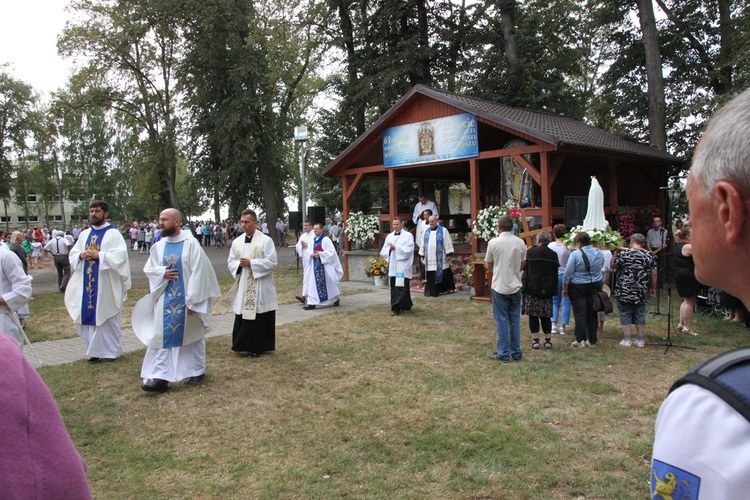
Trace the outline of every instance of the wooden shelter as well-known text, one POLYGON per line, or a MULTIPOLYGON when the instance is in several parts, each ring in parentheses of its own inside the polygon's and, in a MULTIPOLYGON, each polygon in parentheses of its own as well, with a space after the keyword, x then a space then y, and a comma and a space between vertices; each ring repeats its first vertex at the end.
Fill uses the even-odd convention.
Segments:
MULTIPOLYGON (((369 178, 388 179, 389 199, 381 220, 388 221, 399 215, 410 221, 412 213, 398 213, 397 182, 416 182, 421 190, 426 182, 450 182, 463 183, 470 188, 470 220, 476 220, 477 212, 486 206, 503 204, 509 196, 525 208, 526 216, 536 216, 543 226, 549 226, 563 219, 567 196, 585 197, 588 193, 591 176, 596 176, 604 191, 605 212, 612 223, 619 205, 634 207, 663 206, 663 192, 659 188, 667 185, 668 178, 683 161, 671 155, 645 145, 626 140, 616 135, 567 117, 499 104, 417 84, 363 134, 325 168, 323 175, 342 179, 343 218, 348 219, 352 200, 364 181, 369 178), (451 149, 446 147, 457 141, 466 148, 451 149), (401 154, 413 149, 415 154, 401 154)), ((479 242, 475 236, 472 240, 472 253, 479 252, 479 242)), ((442 206, 440 219, 451 218, 442 206)))

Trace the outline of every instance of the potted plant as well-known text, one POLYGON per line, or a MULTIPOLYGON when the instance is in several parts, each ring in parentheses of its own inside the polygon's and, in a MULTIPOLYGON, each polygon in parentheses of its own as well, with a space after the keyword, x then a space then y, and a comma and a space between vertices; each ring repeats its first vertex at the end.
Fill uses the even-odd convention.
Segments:
POLYGON ((379 219, 374 215, 369 215, 358 212, 352 212, 346 222, 346 232, 350 240, 357 243, 359 247, 364 248, 366 242, 370 241, 374 241, 375 235, 378 231, 379 219))
POLYGON ((388 273, 389 265, 387 260, 380 256, 378 257, 374 257, 370 259, 364 269, 366 276, 374 278, 375 285, 380 286, 385 286, 388 282, 388 273))
POLYGON ((480 238, 487 242, 493 238, 499 236, 500 232, 498 226, 498 221, 501 216, 505 215, 509 215, 513 221, 514 226, 513 233, 517 234, 518 230, 521 226, 521 213, 518 207, 510 203, 503 206, 490 206, 479 211, 477 215, 477 220, 473 221, 472 226, 472 232, 480 238))

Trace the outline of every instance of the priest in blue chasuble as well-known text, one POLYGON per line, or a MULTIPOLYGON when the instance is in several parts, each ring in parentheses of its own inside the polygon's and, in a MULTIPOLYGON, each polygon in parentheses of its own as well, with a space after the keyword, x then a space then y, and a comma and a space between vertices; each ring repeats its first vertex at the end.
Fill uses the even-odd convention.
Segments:
POLYGON ((121 312, 127 293, 131 286, 131 278, 127 243, 115 226, 107 222, 109 206, 106 202, 100 200, 90 203, 89 215, 91 227, 82 232, 68 255, 73 273, 65 291, 65 304, 78 332, 86 345, 88 361, 92 363, 112 361, 122 355, 121 338, 121 312))
POLYGON ((437 297, 439 293, 450 292, 456 289, 449 258, 454 252, 451 236, 447 229, 438 224, 437 218, 433 215, 428 218, 429 227, 425 230, 419 252, 425 271, 425 281, 424 295, 430 297, 437 297))
POLYGON ((188 385, 202 382, 206 371, 206 344, 205 335, 210 329, 210 314, 221 292, 213 267, 197 239, 188 231, 181 231, 182 218, 179 210, 169 208, 160 213, 161 239, 152 248, 144 272, 149 280, 150 293, 139 301, 133 309, 132 326, 136 335, 148 348, 145 355, 141 371, 142 389, 149 392, 165 392, 169 383, 185 380, 188 385))
POLYGON ((316 223, 313 227, 314 237, 311 244, 303 251, 302 259, 308 263, 305 268, 305 279, 309 284, 307 288, 307 304, 302 308, 309 310, 318 307, 339 306, 341 292, 339 283, 344 274, 338 255, 332 242, 324 233, 322 224, 316 223))

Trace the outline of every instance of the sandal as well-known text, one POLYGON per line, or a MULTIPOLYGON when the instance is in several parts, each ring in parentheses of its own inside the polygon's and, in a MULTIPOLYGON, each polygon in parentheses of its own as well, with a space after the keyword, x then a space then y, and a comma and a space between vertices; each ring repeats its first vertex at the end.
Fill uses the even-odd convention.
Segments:
POLYGON ((544 348, 550 350, 548 349, 552 349, 552 344, 551 339, 545 339, 544 344, 544 348))
POLYGON ((532 349, 538 350, 540 347, 540 342, 538 338, 534 338, 533 340, 532 338, 532 349))
POLYGON ((693 336, 699 336, 699 333, 692 330, 690 330, 684 327, 683 332, 686 334, 693 336))

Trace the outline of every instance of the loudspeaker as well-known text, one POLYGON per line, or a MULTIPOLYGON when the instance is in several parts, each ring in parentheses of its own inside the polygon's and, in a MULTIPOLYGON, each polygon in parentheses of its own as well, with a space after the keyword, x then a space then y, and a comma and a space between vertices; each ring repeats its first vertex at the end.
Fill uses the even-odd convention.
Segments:
POLYGON ((314 224, 319 223, 325 226, 326 222, 325 215, 325 207, 319 206, 311 206, 307 208, 307 217, 313 225, 314 224))
POLYGON ((564 200, 564 217, 563 222, 568 229, 572 229, 574 227, 582 224, 586 216, 588 201, 588 197, 584 196, 566 196, 564 200))
POLYGON ((288 227, 290 231, 296 231, 301 229, 302 223, 301 211, 289 211, 289 223, 288 227))

